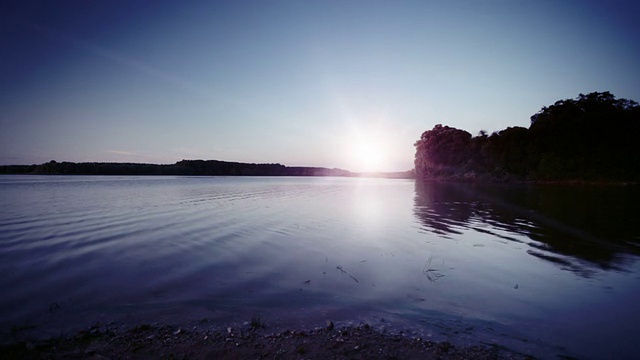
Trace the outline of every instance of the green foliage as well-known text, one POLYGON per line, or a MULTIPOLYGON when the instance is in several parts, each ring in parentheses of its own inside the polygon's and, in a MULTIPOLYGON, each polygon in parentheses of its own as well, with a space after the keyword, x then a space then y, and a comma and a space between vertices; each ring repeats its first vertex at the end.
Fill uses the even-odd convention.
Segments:
POLYGON ((415 145, 416 149, 415 165, 417 174, 422 177, 509 179, 514 178, 526 180, 551 180, 640 181, 640 107, 637 102, 625 99, 617 99, 609 92, 595 92, 586 95, 581 94, 575 99, 562 100, 542 109, 531 117, 531 125, 528 129, 520 127, 511 127, 488 136, 483 132, 473 138, 465 131, 440 125, 424 133, 415 145))

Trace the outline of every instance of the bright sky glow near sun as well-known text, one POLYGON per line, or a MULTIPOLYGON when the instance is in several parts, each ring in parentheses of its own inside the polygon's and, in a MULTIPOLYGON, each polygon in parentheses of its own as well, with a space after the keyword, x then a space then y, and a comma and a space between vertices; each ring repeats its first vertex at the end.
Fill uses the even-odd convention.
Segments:
POLYGON ((440 123, 476 133, 481 130, 492 132, 511 126, 529 126, 529 117, 554 101, 596 91, 609 91, 618 97, 640 101, 640 3, 633 1, 568 0, 374 1, 37 1, 3 1, 0 7, 0 164, 29 164, 55 161, 97 161, 173 163, 182 159, 209 159, 304 166, 336 167, 354 171, 403 171, 413 168, 414 143, 424 131, 440 123))

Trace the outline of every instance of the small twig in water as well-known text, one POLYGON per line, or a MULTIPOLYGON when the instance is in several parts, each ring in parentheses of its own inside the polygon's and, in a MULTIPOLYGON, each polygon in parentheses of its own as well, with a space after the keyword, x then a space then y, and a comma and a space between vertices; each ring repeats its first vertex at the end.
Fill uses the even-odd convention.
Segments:
POLYGON ((358 279, 357 279, 352 275, 346 271, 340 266, 335 267, 342 272, 342 273, 347 275, 353 279, 356 283, 359 283, 358 279))
MULTIPOLYGON (((432 268, 431 265, 432 261, 438 257, 430 256, 425 265, 423 269, 423 272, 427 278, 430 282, 434 282, 438 280, 440 278, 445 276, 439 272, 437 268, 432 268)), ((444 265, 444 260, 442 262, 444 265)))

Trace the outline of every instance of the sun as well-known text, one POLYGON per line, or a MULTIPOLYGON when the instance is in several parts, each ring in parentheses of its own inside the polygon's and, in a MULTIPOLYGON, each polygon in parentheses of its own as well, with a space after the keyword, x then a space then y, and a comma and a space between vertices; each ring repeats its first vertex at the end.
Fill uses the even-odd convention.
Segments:
POLYGON ((381 144, 374 142, 370 142, 360 139, 352 144, 350 150, 350 161, 353 171, 362 172, 373 172, 382 171, 386 162, 386 152, 381 144))

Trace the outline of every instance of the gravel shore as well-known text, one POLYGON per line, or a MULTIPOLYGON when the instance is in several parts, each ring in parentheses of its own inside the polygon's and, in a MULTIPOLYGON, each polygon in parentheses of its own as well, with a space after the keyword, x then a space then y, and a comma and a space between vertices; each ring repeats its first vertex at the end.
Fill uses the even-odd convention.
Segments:
POLYGON ((0 359, 91 359, 95 360, 116 359, 525 359, 529 357, 495 346, 454 346, 447 342, 435 342, 398 333, 381 332, 366 324, 339 328, 328 322, 326 327, 307 331, 288 330, 273 334, 258 321, 239 328, 229 328, 218 330, 196 327, 189 329, 160 325, 121 326, 114 324, 91 327, 72 336, 55 338, 44 341, 21 341, 0 346, 0 359))

